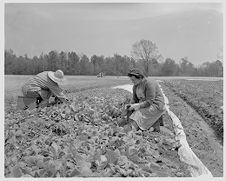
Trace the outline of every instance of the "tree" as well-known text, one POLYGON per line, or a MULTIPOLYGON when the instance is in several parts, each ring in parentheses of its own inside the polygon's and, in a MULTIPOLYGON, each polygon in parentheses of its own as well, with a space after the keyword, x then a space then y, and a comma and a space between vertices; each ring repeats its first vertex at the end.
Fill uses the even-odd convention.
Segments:
POLYGON ((81 59, 80 60, 80 74, 83 75, 88 75, 90 70, 90 64, 89 59, 86 55, 82 55, 81 59))
POLYGON ((106 57, 104 60, 103 71, 108 75, 115 75, 115 66, 114 59, 111 57, 106 57))
POLYGON ((45 56, 42 52, 41 55, 39 57, 39 62, 40 72, 48 70, 48 65, 46 59, 46 54, 45 56))
POLYGON ((17 57, 16 56, 13 51, 14 50, 9 49, 11 50, 5 50, 5 74, 12 74, 16 73, 17 66, 15 66, 17 57))
POLYGON ((173 76, 178 75, 179 68, 177 64, 176 65, 175 61, 169 58, 167 58, 163 64, 162 67, 162 75, 167 76, 173 76))
POLYGON ((30 74, 26 71, 27 63, 25 62, 25 58, 23 56, 19 56, 17 60, 16 59, 17 64, 16 62, 17 69, 16 70, 16 74, 25 74, 23 75, 30 74))
POLYGON ((78 55, 74 52, 69 52, 68 55, 68 62, 66 67, 67 67, 68 74, 75 75, 79 75, 81 70, 80 69, 80 59, 78 55))
POLYGON ((156 44, 149 40, 143 40, 143 39, 138 42, 134 43, 132 47, 132 51, 131 53, 133 58, 138 61, 139 60, 143 62, 144 72, 146 76, 149 76, 151 72, 150 73, 149 67, 152 66, 154 60, 158 60, 160 57, 160 53, 159 55, 158 49, 156 45, 156 44))
MULTIPOLYGON (((85 55, 78 56, 78 54, 74 52, 67 53, 63 51, 59 53, 56 51, 51 51, 46 54, 41 53, 41 56, 34 56, 33 58, 29 58, 26 54, 22 56, 16 56, 12 50, 5 50, 5 74, 16 74, 27 75, 36 74, 45 71, 61 69, 66 75, 96 75, 103 71, 105 75, 127 75, 129 69, 131 68, 138 67, 147 72, 146 75, 164 76, 176 76, 180 75, 193 76, 214 76, 223 77, 223 65, 222 60, 218 60, 214 62, 204 62, 200 67, 195 67, 192 63, 188 61, 186 57, 182 58, 179 64, 175 63, 173 59, 168 58, 164 61, 161 61, 162 57, 156 53, 151 52, 147 53, 149 51, 144 48, 146 54, 141 54, 140 58, 136 57, 136 59, 133 57, 123 56, 116 54, 112 57, 108 57, 93 55, 91 58, 91 60, 85 55)), ((135 45, 138 55, 138 44, 142 47, 147 47, 151 48, 155 50, 158 49, 150 41, 144 40, 135 45)), ((221 55, 217 58, 223 58, 221 55)))
POLYGON ((219 77, 223 77, 223 66, 221 61, 218 60, 214 62, 205 62, 199 67, 197 73, 198 71, 199 76, 206 76, 219 77))
POLYGON ((59 70, 60 68, 66 75, 67 73, 68 70, 67 69, 67 60, 68 62, 67 58, 67 54, 65 52, 61 51, 59 54, 59 68, 60 66, 59 70))
POLYGON ((91 58, 91 64, 93 64, 93 74, 97 75, 99 73, 102 71, 103 71, 102 64, 103 66, 104 61, 104 57, 102 56, 93 55, 91 58))
POLYGON ((180 75, 185 76, 192 76, 194 75, 196 71, 194 65, 190 62, 188 61, 187 57, 183 57, 185 58, 182 58, 179 65, 180 67, 180 75))
POLYGON ((50 51, 47 57, 48 69, 48 70, 55 71, 57 69, 57 65, 58 53, 57 51, 50 51))
POLYGON ((118 76, 120 76, 124 74, 126 70, 128 71, 127 67, 125 65, 125 60, 122 56, 118 54, 114 54, 114 56, 113 60, 115 63, 114 62, 115 68, 115 74, 118 76))
POLYGON ((130 68, 131 69, 133 67, 135 67, 135 62, 127 56, 124 56, 123 59, 123 75, 127 75, 130 68))
POLYGON ((36 56, 34 56, 31 61, 33 62, 32 67, 33 71, 32 74, 36 74, 40 72, 41 72, 41 67, 39 63, 40 62, 38 57, 36 56), (33 68, 36 67, 35 69, 33 68))
POLYGON ((215 64, 217 71, 217 75, 215 76, 222 77, 223 77, 223 65, 221 61, 217 60, 215 63, 215 64))

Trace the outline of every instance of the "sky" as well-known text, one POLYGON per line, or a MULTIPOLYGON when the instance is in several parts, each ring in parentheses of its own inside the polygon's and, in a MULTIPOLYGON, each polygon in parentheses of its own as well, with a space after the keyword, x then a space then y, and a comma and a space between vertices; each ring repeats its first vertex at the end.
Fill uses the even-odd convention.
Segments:
POLYGON ((141 39, 150 40, 156 44, 160 53, 164 58, 171 58, 178 62, 182 57, 187 57, 189 61, 196 65, 200 64, 207 61, 216 61, 218 53, 222 51, 223 47, 223 8, 221 3, 209 3, 84 3, 86 4, 77 3, 5 3, 5 14, 4 21, 5 29, 5 49, 12 49, 17 56, 27 54, 28 57, 39 56, 42 52, 45 54, 52 50, 69 52, 74 51, 79 54, 84 54, 89 57, 93 55, 113 56, 116 54, 131 56, 132 45, 141 39))

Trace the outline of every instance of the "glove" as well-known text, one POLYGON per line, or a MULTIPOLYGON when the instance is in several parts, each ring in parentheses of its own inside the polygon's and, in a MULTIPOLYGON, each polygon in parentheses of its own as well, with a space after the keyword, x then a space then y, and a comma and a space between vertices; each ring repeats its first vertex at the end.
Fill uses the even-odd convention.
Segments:
POLYGON ((134 104, 131 104, 129 108, 127 109, 129 110, 133 110, 138 111, 136 110, 140 109, 140 104, 138 103, 134 104))

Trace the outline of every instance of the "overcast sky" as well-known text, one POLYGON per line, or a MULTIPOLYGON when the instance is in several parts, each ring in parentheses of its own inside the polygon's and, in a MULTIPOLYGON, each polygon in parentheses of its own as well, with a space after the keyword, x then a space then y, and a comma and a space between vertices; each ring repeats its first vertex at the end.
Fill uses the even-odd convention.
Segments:
POLYGON ((150 40, 156 44, 160 52, 164 58, 172 58, 178 62, 183 57, 187 56, 189 61, 197 65, 207 61, 212 61, 216 60, 217 54, 223 47, 223 22, 222 5, 219 3, 184 3, 180 4, 176 3, 145 3, 141 4, 135 3, 113 4, 108 3, 102 4, 98 3, 94 4, 88 3, 84 4, 72 3, 60 3, 38 4, 30 3, 16 4, 9 3, 5 5, 5 48, 13 50, 17 55, 28 54, 29 57, 38 56, 42 53, 47 53, 52 50, 63 51, 74 51, 79 54, 85 54, 90 57, 95 54, 97 55, 112 56, 116 53, 130 56, 132 44, 142 39, 150 40))

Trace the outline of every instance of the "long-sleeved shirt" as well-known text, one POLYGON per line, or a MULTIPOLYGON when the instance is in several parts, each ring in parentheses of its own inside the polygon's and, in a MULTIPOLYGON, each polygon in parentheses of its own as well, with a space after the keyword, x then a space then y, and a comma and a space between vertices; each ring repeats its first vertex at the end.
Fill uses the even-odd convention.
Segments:
POLYGON ((58 85, 58 84, 51 80, 48 76, 48 71, 43 71, 45 72, 42 72, 33 77, 26 83, 24 85, 22 88, 23 91, 27 91, 31 89, 36 90, 34 89, 38 90, 40 87, 43 90, 49 91, 55 96, 59 98, 65 99, 66 97, 63 92, 63 91, 58 85))
POLYGON ((145 77, 138 85, 134 85, 133 88, 133 102, 136 103, 140 103, 140 108, 144 108, 148 107, 153 104, 155 104, 160 110, 163 109, 164 105, 164 99, 161 91, 156 81, 154 80, 147 80, 145 77))

